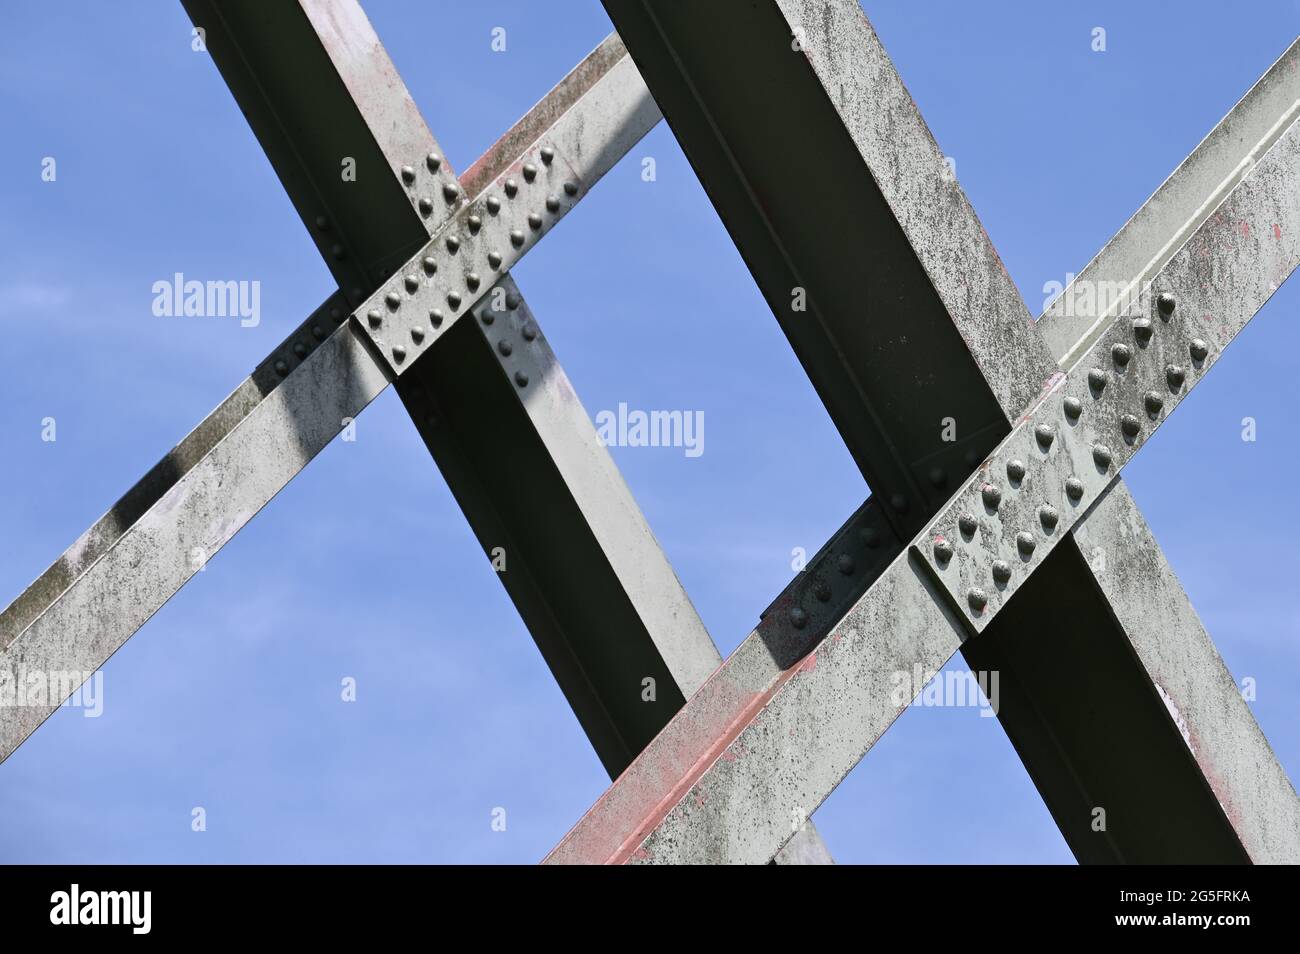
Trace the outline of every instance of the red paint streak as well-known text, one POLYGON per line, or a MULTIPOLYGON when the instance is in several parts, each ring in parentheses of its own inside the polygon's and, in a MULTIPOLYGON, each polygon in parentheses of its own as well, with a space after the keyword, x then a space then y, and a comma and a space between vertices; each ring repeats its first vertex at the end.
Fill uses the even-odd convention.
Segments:
POLYGON ((1276 240, 1281 240, 1282 236, 1280 225, 1275 223, 1273 227, 1274 236, 1276 240))
POLYGON ((817 655, 816 650, 812 650, 796 668, 797 672, 811 672, 815 670, 816 666, 816 661, 817 655))
POLYGON ((1248 238, 1250 233, 1249 224, 1244 220, 1239 221, 1239 228, 1243 237, 1248 238))

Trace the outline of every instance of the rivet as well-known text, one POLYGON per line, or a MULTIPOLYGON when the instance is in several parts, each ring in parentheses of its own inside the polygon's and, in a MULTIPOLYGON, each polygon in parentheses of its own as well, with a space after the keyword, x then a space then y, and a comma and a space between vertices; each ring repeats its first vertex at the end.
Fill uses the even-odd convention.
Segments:
POLYGON ((454 254, 457 252, 460 246, 460 238, 454 235, 449 235, 445 241, 445 246, 450 254, 454 254))
POLYGON ((1144 405, 1148 414, 1153 417, 1157 416, 1163 408, 1163 398, 1156 391, 1148 391, 1144 396, 1144 405))
POLYGON ((1023 462, 1019 460, 1013 460, 1008 463, 1006 468, 1008 477, 1012 482, 1019 482, 1023 480, 1026 472, 1026 468, 1023 462))
POLYGON ((437 270, 437 260, 430 256, 426 256, 422 262, 423 268, 426 274, 431 276, 435 274, 437 270))
POLYGON ((480 230, 482 223, 481 217, 476 214, 472 214, 467 217, 467 224, 472 234, 476 234, 480 230))
POLYGON ((351 292, 350 299, 354 305, 359 305, 366 297, 361 288, 354 286, 351 292))
POLYGON ((426 165, 430 172, 437 172, 441 164, 442 160, 440 155, 436 153, 430 153, 426 158, 426 165))
POLYGON ((330 317, 336 324, 341 323, 343 316, 343 311, 339 308, 335 307, 330 310, 330 317))
POLYGON ((1121 430, 1125 437, 1131 439, 1135 438, 1140 433, 1141 427, 1139 420, 1134 416, 1130 414, 1125 414, 1121 416, 1120 422, 1121 430))
POLYGON ((936 466, 931 468, 929 475, 930 484, 937 489, 942 488, 946 482, 946 475, 942 468, 936 466))
POLYGON ((319 341, 324 339, 325 333, 323 329, 318 325, 313 325, 311 329, 311 333, 315 339, 319 341))
POLYGON ((460 294, 454 291, 450 291, 447 296, 447 301, 452 310, 456 310, 460 306, 461 300, 460 294))
POLYGON ((449 203, 455 202, 459 195, 459 189, 454 183, 445 183, 442 190, 445 200, 449 203))
POLYGON ((439 309, 435 308, 429 311, 429 318, 431 323, 434 328, 439 328, 443 320, 443 314, 439 309))
POLYGON ((578 191, 578 184, 571 180, 565 182, 563 186, 565 193, 571 197, 576 195, 578 191))
POLYGON ((1076 420, 1081 416, 1082 410, 1082 405, 1078 398, 1071 396, 1067 396, 1063 402, 1063 407, 1066 414, 1071 420, 1076 420))
POLYGON ((421 343, 425 337, 425 333, 423 328, 419 326, 415 326, 411 330, 410 334, 413 341, 417 344, 421 343))
POLYGON ((329 220, 324 215, 316 216, 315 223, 319 231, 327 231, 329 228, 329 220))
POLYGON ((967 596, 968 602, 972 610, 977 614, 983 610, 987 604, 987 595, 980 587, 972 587, 968 592, 967 596))
POLYGON ((539 154, 544 164, 549 165, 552 163, 555 154, 553 148, 548 146, 544 146, 539 149, 539 154))
POLYGON ((342 245, 338 244, 334 244, 331 249, 332 256, 337 260, 343 260, 346 256, 346 252, 342 245))
POLYGON ((535 231, 540 229, 543 223, 542 222, 541 216, 536 213, 530 213, 527 218, 528 225, 535 231))
POLYGON ((1157 297, 1157 307, 1160 314, 1166 318, 1172 315, 1176 306, 1176 300, 1173 294, 1166 292, 1162 292, 1157 297))
POLYGON ((433 201, 426 197, 421 197, 418 202, 418 210, 422 216, 427 217, 433 213, 433 201))
POLYGON ((1208 344, 1203 340, 1198 338, 1192 340, 1189 347, 1189 352, 1193 360, 1198 363, 1204 361, 1208 355, 1208 344))
POLYGON ((1088 370, 1088 382, 1091 389, 1096 392, 1102 391, 1105 387, 1107 379, 1104 371, 1097 369, 1088 370))
POLYGON ((513 246, 519 247, 523 245, 525 238, 523 232, 517 229, 515 229, 510 231, 510 239, 513 246))
POLYGON ((522 388, 526 387, 529 381, 529 377, 523 370, 515 372, 514 379, 518 387, 522 388))
POLYGON ((512 178, 505 181, 504 186, 504 191, 508 198, 513 198, 517 195, 518 189, 517 182, 512 178))
POLYGON ((879 546, 879 535, 875 527, 864 527, 859 532, 860 539, 867 548, 874 549, 879 546))
POLYGON ((367 312, 367 318, 372 328, 376 328, 380 326, 382 322, 382 314, 377 310, 373 309, 367 312))
POLYGON ((511 343, 505 339, 501 339, 498 343, 498 351, 503 356, 507 356, 511 355, 513 349, 511 343))
POLYGON ((1072 500, 1077 502, 1083 497, 1085 490, 1082 481, 1075 477, 1071 477, 1066 480, 1065 485, 1065 489, 1068 497, 1072 500))
POLYGON ((939 538, 934 542, 933 549, 934 556, 939 562, 944 563, 948 562, 953 556, 955 551, 951 543, 945 539, 939 538))
POLYGON ((465 277, 467 287, 472 291, 477 290, 480 284, 480 276, 475 272, 470 272, 465 277))
POLYGON ((848 554, 841 554, 837 561, 837 566, 840 573, 847 576, 852 574, 855 569, 855 562, 852 556, 848 554))
POLYGON ((401 302, 400 296, 395 292, 390 292, 385 295, 385 302, 390 309, 395 311, 400 308, 401 302))
POLYGON ((1093 459, 1097 466, 1104 470, 1109 468, 1112 461, 1112 456, 1110 450, 1105 445, 1099 444, 1094 444, 1092 451, 1093 459))
POLYGON ((985 483, 981 490, 983 502, 991 509, 997 509, 1000 503, 1001 497, 1001 492, 994 484, 985 483))
POLYGON ((909 504, 907 498, 901 494, 897 493, 891 496, 891 506, 895 512, 902 514, 908 512, 909 504))
POLYGON ((410 166, 402 166, 400 172, 402 180, 409 185, 413 183, 416 177, 415 170, 410 166))
POLYGON ((1059 520, 1059 515, 1055 508, 1048 504, 1043 504, 1039 510, 1039 519, 1045 530, 1049 532, 1053 530, 1057 525, 1059 520))
POLYGON ((306 346, 300 342, 294 345, 293 350, 296 356, 301 359, 306 357, 308 350, 306 346))
POLYGON ((392 347, 392 354, 395 360, 399 363, 403 361, 406 355, 406 350, 404 346, 400 345, 396 345, 392 347))
POLYGON ((801 629, 805 627, 807 623, 807 614, 802 608, 795 606, 789 612, 789 619, 792 625, 797 629, 801 629))
POLYGON ((1171 364, 1167 366, 1165 370, 1167 382, 1171 390, 1176 391, 1180 389, 1185 379, 1185 371, 1179 366, 1171 364))
POLYGON ((502 258, 500 254, 494 251, 488 253, 487 259, 490 267, 494 270, 499 268, 502 262, 502 258))
POLYGON ((813 596, 820 602, 824 603, 829 601, 832 595, 832 589, 828 582, 824 580, 817 580, 813 587, 813 596))
POLYGON ((522 172, 526 181, 531 182, 536 178, 537 172, 537 167, 531 163, 525 163, 522 167, 522 172))
POLYGON ((993 578, 996 583, 1003 584, 1007 583, 1011 579, 1012 571, 1011 566, 1004 560, 994 560, 991 568, 993 578))
POLYGON ((1134 336, 1137 341, 1142 344, 1149 342, 1152 336, 1152 329, 1151 322, 1146 317, 1141 317, 1134 320, 1133 325, 1134 336))
POLYGON ((1049 448, 1054 440, 1054 431, 1050 424, 1044 423, 1039 423, 1034 430, 1036 440, 1043 449, 1049 448))
POLYGON ((1111 351, 1112 359, 1117 366, 1124 367, 1128 364, 1131 358, 1131 351, 1128 346, 1121 343, 1113 345, 1111 351))
POLYGON ((419 289, 420 283, 418 278, 414 275, 407 275, 404 281, 405 288, 409 293, 414 294, 419 289))
POLYGON ((549 195, 546 200, 545 204, 548 211, 552 213, 558 213, 560 206, 559 198, 554 195, 549 195))
POLYGON ((485 306, 481 310, 479 314, 480 319, 485 326, 489 326, 493 324, 495 319, 495 314, 490 308, 485 306))
POLYGON ((531 321, 526 321, 521 329, 521 336, 527 341, 532 341, 537 337, 538 330, 535 324, 531 321))
POLYGON ((499 199, 495 196, 489 196, 485 201, 485 205, 490 214, 495 215, 499 212, 501 203, 499 199))
POLYGON ((969 537, 974 535, 978 528, 978 524, 975 517, 968 513, 962 513, 958 519, 958 525, 960 530, 965 536, 969 537))
POLYGON ((281 376, 286 376, 288 373, 288 366, 286 362, 282 360, 277 360, 274 365, 276 372, 281 376))
POLYGON ((505 298, 507 309, 512 311, 517 309, 522 302, 521 296, 516 291, 509 291, 505 298))
POLYGON ((1027 531, 1020 531, 1016 537, 1016 543, 1018 551, 1024 556, 1028 556, 1032 554, 1036 546, 1036 541, 1032 534, 1027 531))

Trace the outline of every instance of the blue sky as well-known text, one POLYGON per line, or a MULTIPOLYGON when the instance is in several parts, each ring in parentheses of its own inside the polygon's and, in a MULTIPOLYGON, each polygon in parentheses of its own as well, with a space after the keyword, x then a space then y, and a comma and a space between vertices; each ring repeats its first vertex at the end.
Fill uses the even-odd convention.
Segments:
MULTIPOLYGON (((105 666, 103 716, 62 709, 0 769, 0 862, 535 862, 606 788, 606 776, 392 391, 360 415, 355 443, 334 442, 105 666), (357 679, 358 702, 340 702, 340 679, 357 679), (190 831, 193 807, 206 809, 207 831, 190 831), (495 807, 506 808, 506 831, 491 830, 495 807)), ((329 276, 210 59, 190 49, 190 25, 178 3, 52 3, 9 7, 0 37, 0 328, 0 599, 10 600, 234 387, 332 288, 329 276), (261 281, 261 323, 154 317, 151 285, 180 271, 193 278, 261 281), (44 156, 57 158, 57 181, 41 181, 44 156), (57 441, 40 440, 44 417, 57 419, 57 441)), ((661 123, 513 273, 590 413, 618 407, 703 410, 707 423, 704 455, 668 448, 615 448, 612 453, 717 644, 728 654, 790 577, 792 548, 816 549, 868 492, 668 129, 661 123), (656 158, 657 181, 640 179, 644 156, 656 158)), ((869 1, 863 4, 1031 309, 1040 312, 1046 284, 1078 271, 1296 36, 1300 10, 1292 1, 1258 4, 1244 17, 1213 3, 1066 5, 869 1), (1107 29, 1107 51, 1091 51, 1092 27, 1107 29)), ((1126 472, 1131 488, 1234 676, 1258 681, 1254 713, 1293 780, 1300 771, 1300 611, 1294 601, 1295 474, 1300 423, 1292 410, 1300 285, 1286 285, 1126 472), (1245 416, 1257 419, 1257 441, 1240 439, 1245 416)), ((996 721, 969 707, 909 710, 816 815, 836 858, 854 862, 1069 862, 1073 859, 996 721)), ((611 29, 600 3, 448 2, 373 0, 365 9, 450 161, 462 170, 611 29), (492 27, 507 28, 507 51, 490 50, 492 27)))

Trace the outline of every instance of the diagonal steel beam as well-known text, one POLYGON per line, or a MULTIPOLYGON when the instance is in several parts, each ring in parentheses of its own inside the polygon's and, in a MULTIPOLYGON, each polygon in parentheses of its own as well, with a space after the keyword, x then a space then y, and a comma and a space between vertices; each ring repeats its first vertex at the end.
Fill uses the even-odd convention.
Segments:
MULTIPOLYGON (((823 87, 836 89, 836 106, 843 114, 843 125, 851 132, 853 141, 847 145, 856 148, 860 155, 866 159, 880 186, 880 190, 894 215, 898 231, 905 233, 901 240, 896 231, 891 231, 888 225, 877 227, 876 235, 890 251, 889 257, 905 256, 907 247, 915 243, 917 248, 916 259, 922 269, 933 277, 933 290, 930 294, 944 299, 943 307, 954 310, 953 321, 960 327, 967 342, 970 342, 971 318, 968 314, 963 325, 963 307, 969 300, 968 290, 954 283, 938 265, 963 259, 963 251, 948 240, 955 236, 960 244, 973 242, 976 266, 962 270, 954 270, 962 274, 972 273, 981 277, 977 288, 985 290, 992 286, 996 295, 1004 295, 1010 281, 985 280, 986 266, 989 262, 999 271, 996 260, 964 199, 949 177, 944 176, 937 168, 940 160, 919 117, 888 62, 856 8, 850 14, 843 10, 824 10, 825 5, 817 5, 818 10, 823 10, 812 23, 797 19, 802 7, 798 4, 786 4, 781 7, 789 18, 782 26, 785 32, 778 35, 783 39, 793 35, 799 38, 814 72, 821 71, 818 81, 823 87), (842 78, 846 76, 868 76, 874 81, 861 87, 870 91, 868 99, 864 100, 852 83, 841 82, 832 88, 827 75, 842 78), (900 138, 900 129, 921 134, 909 139, 903 135, 901 148, 894 149, 892 143, 900 138), (924 214, 913 210, 926 208, 926 203, 931 203, 936 211, 924 214), (942 226, 934 235, 934 224, 942 226), (918 207, 918 196, 922 203, 918 207), (958 303, 954 309, 953 300, 958 303), (867 35, 863 36, 863 27, 867 35)), ((1131 858, 1140 858, 1143 852, 1158 854, 1166 848, 1162 843, 1167 841, 1171 832, 1177 832, 1180 824, 1185 832, 1189 825, 1196 824, 1219 834, 1218 843, 1211 843, 1205 852, 1216 851, 1224 858, 1241 857, 1237 839, 1223 818, 1223 814, 1214 803, 1203 778, 1185 778, 1186 773, 1172 772, 1165 774, 1169 780, 1191 781, 1192 785, 1168 787, 1176 799, 1180 792, 1206 792, 1204 796, 1195 795, 1189 800, 1185 798, 1177 804, 1168 800, 1156 801, 1164 810, 1164 814, 1174 816, 1174 823, 1162 826, 1149 824, 1152 802, 1166 794, 1165 788, 1155 792, 1143 792, 1137 800, 1130 798, 1128 805, 1122 802, 1124 790, 1133 786, 1116 787, 1113 783, 1106 795, 1119 795, 1120 799, 1110 799, 1107 804, 1123 819, 1128 818, 1131 822, 1122 826, 1121 837, 1112 836, 1088 839, 1084 831, 1091 831, 1085 823, 1093 818, 1088 810, 1079 810, 1075 802, 1077 796, 1086 790, 1095 796, 1106 791, 1108 782, 1118 781, 1117 770, 1131 767, 1124 758, 1112 758, 1104 764, 1096 765, 1097 745, 1088 739, 1073 739, 1068 749, 1062 748, 1059 738, 1054 737, 1053 729, 1070 728, 1068 705, 1063 708, 1060 704, 1044 718, 1042 714, 1043 692, 1037 693, 1038 699, 1024 687, 1034 684, 1026 679, 1015 680, 1016 670, 1027 675, 1033 665, 1041 665, 1041 659, 1035 658, 1035 654, 1017 646, 1009 639, 999 646, 987 633, 978 643, 971 645, 977 651, 981 650, 985 667, 1004 669, 1004 680, 1008 674, 1005 670, 1012 669, 1013 703, 1010 713, 1005 700, 1003 706, 1003 722, 1025 759, 1030 770, 1076 852, 1084 860, 1117 860, 1125 855, 1125 848, 1131 858), (1087 785, 1079 785, 1076 770, 1081 767, 1086 769, 1087 785), (1138 824, 1131 824, 1133 819, 1140 819, 1138 824)), ((716 58, 705 66, 694 50, 681 51, 683 39, 689 44, 690 35, 673 31, 680 25, 679 16, 683 11, 675 9, 665 10, 662 6, 650 4, 610 4, 611 11, 623 32, 632 38, 633 51, 638 52, 636 28, 648 24, 652 27, 650 39, 644 41, 652 47, 656 40, 673 46, 673 56, 665 71, 668 79, 658 78, 668 86, 667 99, 661 87, 655 86, 662 103, 679 136, 683 135, 683 126, 698 138, 684 143, 702 177, 721 168, 729 170, 731 180, 750 184, 748 190, 734 188, 728 193, 725 175, 721 189, 715 188, 717 180, 704 179, 732 230, 738 241, 753 269, 755 260, 770 264, 775 257, 797 258, 805 249, 802 244, 792 249, 778 248, 778 255, 763 254, 763 249, 779 243, 769 221, 783 214, 779 208, 773 212, 773 205, 780 206, 783 199, 774 190, 775 181, 772 158, 763 152, 762 131, 751 137, 748 129, 737 130, 734 126, 720 130, 718 125, 737 114, 738 107, 735 100, 728 102, 726 109, 714 108, 711 113, 709 108, 725 100, 728 95, 738 95, 732 90, 715 88, 711 83, 725 88, 727 76, 743 76, 747 81, 753 71, 744 70, 734 61, 718 62, 716 58), (673 70, 690 74, 690 83, 683 86, 674 86, 673 70), (752 196, 762 196, 761 210, 748 212, 744 208, 746 201, 753 205, 752 196), (760 250, 758 254, 746 250, 746 239, 750 248, 757 246, 760 250), (628 21, 619 21, 619 12, 626 14, 628 21), (692 145, 699 147, 697 153, 692 151, 692 145), (718 194, 719 190, 724 197, 720 200, 718 194), (699 142, 699 136, 703 141, 703 147, 699 142), (736 210, 737 201, 741 208, 736 210)), ((1128 697, 1124 706, 1113 706, 1109 713, 1118 725, 1127 721, 1150 727, 1153 738, 1131 739, 1134 732, 1132 725, 1126 730, 1131 738, 1125 754, 1141 753, 1149 760, 1153 753, 1162 757, 1163 762, 1173 761, 1177 767, 1180 759, 1185 762, 1187 750, 1180 737, 1176 736, 1177 728, 1156 704, 1156 711, 1151 711, 1151 703, 1155 701, 1150 678, 1143 679, 1141 672, 1126 664, 1123 653, 1127 648, 1126 634, 1132 640, 1133 632, 1142 628, 1133 621, 1125 620, 1127 634, 1110 620, 1109 609, 1105 600, 1093 600, 1082 615, 1083 620, 1109 622, 1108 628, 1115 638, 1108 640, 1109 653, 1104 659, 1098 660, 1098 632, 1083 629, 1074 641, 1058 640, 1062 645, 1053 645, 1059 667, 1062 662, 1060 656, 1072 656, 1071 652, 1061 653, 1063 647, 1068 650, 1083 646, 1082 636, 1090 637, 1088 645, 1092 658, 1080 660, 1087 665, 1079 666, 1079 676, 1073 682, 1074 693, 1062 693, 1054 697, 1059 702, 1071 703, 1089 683, 1089 677, 1098 672, 1106 672, 1106 665, 1118 665, 1118 669, 1128 675, 1125 691, 1128 697)), ((1156 550, 1156 560, 1148 562, 1164 568, 1164 574, 1157 573, 1153 582, 1170 603, 1172 610, 1181 610, 1179 633, 1186 631, 1186 643, 1198 651, 1202 661, 1217 663, 1217 670, 1212 664, 1201 667, 1207 677, 1220 676, 1215 685, 1216 694, 1222 698, 1224 685, 1231 686, 1231 682, 1199 625, 1172 575, 1167 572, 1167 567, 1156 550)), ((1237 699, 1233 730, 1219 735, 1253 738, 1259 743, 1251 750, 1264 756, 1260 763, 1272 771, 1273 777, 1265 788, 1276 791, 1283 802, 1282 809, 1287 807, 1286 799, 1295 800, 1290 787, 1241 700, 1237 699)), ((834 351, 842 358, 847 355, 851 367, 855 358, 859 367, 869 367, 873 356, 860 348, 844 347, 839 343, 852 338, 840 330, 852 324, 851 316, 827 322, 819 313, 823 326, 829 329, 821 334, 824 339, 833 339, 838 333, 840 341, 831 343, 841 346, 824 349, 834 351)), ((1204 753, 1194 753, 1201 762, 1201 769, 1239 769, 1247 760, 1222 757, 1231 754, 1225 746, 1218 750, 1206 763, 1204 753)), ((817 603, 808 600, 805 604, 813 607, 813 625, 809 625, 810 632, 802 638, 802 645, 813 646, 821 632, 838 614, 817 614, 817 603)), ((1248 786, 1248 779, 1230 777, 1225 780, 1220 773, 1208 772, 1215 783, 1215 794, 1222 798, 1230 790, 1248 786)), ((1026 336, 1021 332, 1025 324, 1017 321, 1009 323, 1004 320, 994 323, 993 331, 1001 331, 1000 336, 1014 344, 1026 336)), ((729 725, 737 721, 735 707, 712 705, 711 710, 715 726, 729 725), (718 715, 720 711, 727 714, 719 722, 718 715)), ((1070 573, 1086 577, 1089 571, 1075 553, 1058 559, 1070 579, 1070 573)), ((998 334, 990 338, 996 343, 982 350, 978 347, 971 348, 977 363, 987 375, 989 347, 1005 347, 1005 342, 997 343, 998 334)), ((819 156, 828 149, 832 149, 838 144, 842 152, 850 154, 854 151, 846 146, 844 137, 829 136, 818 152, 819 156)), ((790 75, 782 75, 771 83, 772 87, 788 90, 799 88, 799 81, 790 75)), ((759 89, 753 90, 746 86, 745 95, 751 92, 764 99, 766 109, 771 111, 772 88, 764 87, 760 80, 759 89)), ((747 51, 764 48, 751 36, 745 36, 735 45, 734 50, 747 51)), ((1014 316, 1015 308, 1024 309, 1015 298, 1001 307, 1001 313, 1014 316)), ((753 678, 743 684, 754 687, 771 687, 772 678, 753 678)), ((805 123, 816 110, 804 101, 799 112, 800 121, 805 123)), ((862 201, 852 211, 863 211, 864 218, 869 220, 873 212, 870 202, 862 201)), ((1017 352, 1027 356, 1034 355, 1036 342, 1030 339, 1017 352)), ((834 118, 819 120, 815 117, 810 121, 814 129, 833 126, 834 118)), ((997 380, 989 383, 1004 401, 1010 382, 1003 382, 999 392, 997 380)), ((1043 357, 1039 345, 1038 355, 1031 363, 1045 370, 1051 366, 1043 357)), ((789 64, 779 63, 781 54, 776 52, 770 57, 780 65, 775 71, 764 69, 764 74, 768 76, 789 64)), ((768 294, 769 301, 775 297, 774 308, 780 318, 782 313, 776 302, 785 304, 780 295, 768 294)), ((652 84, 657 83, 653 66, 643 63, 652 84)), ((813 577, 825 579, 826 575, 817 567, 809 566, 813 577)), ((833 195, 838 199, 843 199, 845 192, 837 181, 833 195)), ((804 95, 811 95, 815 101, 818 91, 815 87, 810 93, 805 83, 804 95)), ((742 646, 727 668, 739 657, 744 657, 746 646, 742 646)), ((822 300, 836 301, 833 288, 822 300)), ((807 616, 807 611, 800 605, 791 611, 807 616)), ((833 284, 834 276, 822 275, 822 282, 833 284)), ((1256 833, 1247 832, 1244 836, 1238 831, 1243 841, 1254 841, 1249 836, 1256 833)), ((816 381, 818 370, 814 364, 808 368, 816 381)), ((1262 817, 1278 817, 1278 811, 1261 813, 1262 817)), ((798 68, 807 65, 800 58, 792 58, 798 68)), ((1120 488, 1113 496, 1117 499, 1127 496, 1120 488)), ((1050 587, 1045 584, 1037 589, 1041 593, 1050 592, 1050 587)), ((834 384, 834 374, 823 374, 823 380, 829 380, 834 384)), ((1128 517, 1137 513, 1129 500, 1128 517)), ((756 276, 762 285, 765 276, 756 269, 756 276)), ((791 593, 786 593, 786 608, 791 610, 790 601, 791 593)), ((835 412, 836 401, 827 400, 828 406, 835 412)), ((1008 408, 1010 417, 1018 413, 1019 408, 1008 408)), ((797 349, 801 345, 796 335, 791 334, 797 349)), ((877 352, 888 351, 888 345, 878 346, 877 352)), ((891 505, 897 504, 897 493, 891 496, 891 505)), ((793 213, 787 208, 785 216, 797 215, 797 208, 793 213)), ((923 302, 919 305, 920 311, 926 311, 928 306, 923 302)), ((842 426, 841 430, 848 436, 852 431, 842 426)), ((655 47, 650 56, 657 56, 659 50, 655 47)), ((736 667, 738 671, 745 670, 744 666, 738 663, 736 667)), ((698 36, 708 33, 705 29, 693 35, 698 36)), ((1107 735, 1106 740, 1113 744, 1113 737, 1107 735)), ((1022 596, 1020 602, 1028 604, 1027 598, 1022 596)), ((1242 825, 1235 819, 1233 823, 1240 829, 1242 825)), ((924 286, 918 283, 917 287, 924 293, 924 286)), ((943 485, 941 480, 935 482, 936 487, 943 485)), ((1036 379, 1030 378, 1029 384, 1037 383, 1036 379)), ((900 510, 898 506, 891 506, 891 510, 900 510)), ((790 318, 786 315, 787 331, 790 318)), ((715 6, 711 12, 720 13, 715 6)), ((808 256, 804 255, 800 262, 807 260, 808 256)), ((692 17, 696 14, 701 11, 692 11, 692 17)), ((701 709, 711 709, 706 704, 701 709)), ((833 158, 829 165, 836 165, 833 158)), ((1076 619, 1080 611, 1076 607, 1076 619)), ((765 676, 772 677, 770 670, 765 676)), ((758 634, 750 640, 756 641, 758 634)), ((1276 68, 1270 75, 1277 74, 1276 68)), ((813 302, 818 300, 814 293, 813 302)), ((1006 626, 1002 629, 1011 632, 1006 626)), ((792 272, 798 269, 788 268, 792 272)))

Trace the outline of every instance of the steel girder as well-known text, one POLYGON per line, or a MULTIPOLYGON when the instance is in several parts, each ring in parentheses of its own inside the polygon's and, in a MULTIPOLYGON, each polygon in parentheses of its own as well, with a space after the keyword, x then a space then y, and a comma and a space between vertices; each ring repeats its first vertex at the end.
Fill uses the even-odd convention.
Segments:
MULTIPOLYGON (((899 532, 881 548, 892 556, 965 472, 941 446, 934 421, 974 404, 976 432, 996 441, 1044 393, 1058 394, 1064 382, 901 83, 855 3, 675 5, 607 0, 608 8, 755 277, 877 494, 890 505, 877 509, 899 532), (794 288, 805 290, 809 315, 790 308, 794 288), (779 130, 798 126, 801 135, 774 150, 779 130), (821 191, 788 189, 790 181, 834 183, 821 191), (726 25, 726 47, 702 41, 726 25), (848 271, 846 249, 870 249, 848 271), (994 401, 1003 418, 980 431, 994 401)), ((1096 499, 1079 531, 1120 553, 1121 571, 1095 576, 1071 539, 1024 585, 1025 593, 963 651, 974 666, 1003 672, 1000 719, 1080 860, 1229 860, 1294 858, 1300 847, 1296 796, 1114 471, 1089 493, 1057 500, 1046 540, 1016 537, 1037 518, 1031 511, 978 567, 990 605, 968 619, 983 630, 1025 563, 1036 563, 1096 499), (1032 628, 1062 591, 1072 606, 1051 605, 1053 640, 1036 639, 1032 628), (1086 701, 1100 683, 1109 699, 1101 719, 1086 701), (1107 809, 1107 832, 1091 830, 1096 806, 1107 809), (1144 602, 1167 610, 1158 622, 1138 610, 1144 602)), ((910 598, 890 589, 912 582, 929 592, 931 579, 881 578, 843 619, 835 571, 855 562, 843 532, 807 573, 811 584, 782 595, 787 624, 768 619, 552 855, 552 860, 737 860, 750 858, 756 828, 779 843, 822 798, 826 763, 810 769, 796 749, 811 742, 827 758, 847 736, 870 745, 893 716, 883 679, 863 698, 807 700, 809 725, 788 729, 770 713, 827 653, 854 655, 840 645, 855 613, 910 598), (770 746, 749 749, 750 733, 770 746)), ((1140 258, 1126 306, 1151 304, 1137 294, 1240 181, 1232 150, 1264 155, 1294 118, 1295 78, 1293 48, 1089 268, 1116 278, 1140 258)), ((949 654, 922 610, 902 628, 927 631, 908 655, 892 632, 881 655, 903 665, 881 671, 876 660, 842 666, 838 679, 939 667, 949 654)), ((1089 320, 1057 354, 1078 358, 1112 322, 1114 311, 1089 320)), ((969 568, 953 513, 937 525, 940 553, 969 568)), ((1013 460, 986 459, 970 492, 980 501, 994 465, 1037 465, 1022 445, 1013 460)), ((1252 212, 1285 214, 1286 178, 1252 212)), ((1130 415, 1109 424, 1139 444, 1149 427, 1130 415)), ((1013 483, 1016 503, 1046 478, 1028 474, 1013 483)), ((1280 282, 1291 269, 1283 251, 1269 280, 1280 282)), ((1157 397, 1156 417, 1171 410, 1177 393, 1157 397)), ((1079 422, 1066 421, 1059 449, 1079 422)), ((1247 295, 1253 313, 1267 295, 1247 295)), ((1031 424, 1016 429, 1033 444, 1031 424)))

